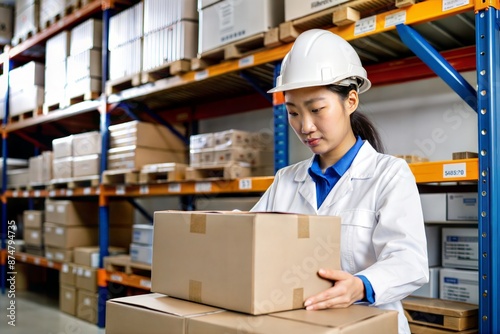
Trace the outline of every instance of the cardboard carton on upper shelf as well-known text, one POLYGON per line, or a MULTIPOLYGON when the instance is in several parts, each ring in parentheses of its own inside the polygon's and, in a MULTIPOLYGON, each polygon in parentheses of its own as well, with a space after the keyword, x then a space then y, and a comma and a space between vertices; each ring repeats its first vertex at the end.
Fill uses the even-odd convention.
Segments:
POLYGON ((84 266, 79 265, 75 265, 75 285, 77 289, 81 289, 90 292, 94 292, 94 293, 98 291, 97 282, 97 268, 92 268, 84 266))
POLYGON ((252 143, 252 134, 251 132, 233 129, 227 130, 214 133, 214 148, 217 150, 221 150, 236 147, 250 147, 252 143))
POLYGON ((50 246, 68 249, 73 247, 94 245, 98 243, 98 231, 97 226, 68 226, 45 222, 44 229, 45 245, 50 246))
POLYGON ((41 86, 26 86, 19 91, 10 93, 10 99, 9 103, 10 107, 9 114, 11 116, 15 116, 20 115, 26 113, 31 113, 40 111, 43 105, 44 99, 44 88, 41 86))
POLYGON ((191 135, 190 138, 190 142, 189 146, 190 150, 197 150, 202 149, 213 148, 214 146, 214 134, 212 133, 202 133, 204 134, 191 135))
POLYGON ((106 302, 106 334, 134 334, 144 332, 144 324, 148 324, 148 327, 151 332, 179 334, 187 334, 187 322, 189 318, 196 317, 216 312, 223 312, 223 310, 209 306, 168 297, 157 293, 111 299, 106 302))
POLYGON ((33 61, 13 69, 9 73, 9 82, 10 94, 17 93, 26 90, 27 87, 41 87, 43 92, 44 80, 44 64, 33 61))
POLYGON ((330 283, 317 277, 318 268, 340 268, 340 217, 332 217, 269 213, 204 212, 157 211, 154 217, 153 266, 151 291, 219 307, 251 314, 260 314, 302 308, 305 299, 328 288, 330 283))
POLYGON ((144 33, 145 35, 171 25, 179 21, 198 21, 198 15, 196 3, 196 0, 170 0, 168 1, 146 1, 144 4, 144 33))
POLYGON ((77 293, 76 316, 81 319, 91 323, 96 324, 98 319, 98 298, 97 293, 91 292, 85 290, 79 289, 77 293))
POLYGON ((74 157, 81 156, 96 154, 101 154, 101 134, 95 130, 91 132, 87 132, 73 135, 72 146, 72 153, 74 157))
POLYGON ((53 157, 55 159, 60 158, 71 157, 73 154, 72 147, 73 149, 72 139, 73 141, 73 137, 72 135, 64 137, 58 138, 57 138, 52 141, 53 157))
POLYGON ((211 166, 215 165, 215 152, 213 148, 205 148, 203 149, 191 149, 190 151, 189 166, 194 167, 211 166))
POLYGON ((478 271, 444 268, 440 269, 440 297, 441 299, 458 301, 475 304, 479 304, 479 276, 478 271))
POLYGON ((61 284, 63 284, 71 286, 75 286, 76 284, 76 269, 74 264, 72 263, 66 262, 61 265, 61 268, 59 276, 59 280, 61 284))
POLYGON ((40 229, 42 228, 42 224, 44 220, 44 211, 40 210, 27 210, 23 211, 23 217, 24 227, 27 228, 33 228, 40 229))
MULTIPOLYGON (((69 54, 70 42, 70 31, 64 30, 59 33, 53 36, 47 40, 45 50, 45 58, 47 67, 54 64, 60 64, 65 61, 69 54)), ((62 77, 59 77, 59 80, 66 81, 66 76, 62 77)))
POLYGON ((222 0, 199 11, 199 18, 200 24, 198 53, 201 54, 213 50, 222 46, 260 33, 264 33, 270 29, 277 26, 284 21, 284 0, 278 0, 233 1, 227 0, 222 0))
POLYGON ((59 307, 62 312, 75 316, 76 316, 77 295, 77 291, 75 287, 63 284, 60 285, 59 303, 59 307))
POLYGON ((37 246, 41 247, 42 245, 43 247, 43 236, 42 229, 40 228, 25 228, 24 231, 24 240, 26 245, 37 246))
MULTIPOLYGON (((102 76, 102 66, 101 61, 102 57, 102 53, 100 49, 95 49, 91 50, 85 50, 77 54, 71 55, 67 58, 67 76, 66 80, 68 84, 68 86, 82 79, 89 78, 100 80, 102 76)), ((90 90, 92 92, 98 92, 101 90, 98 86, 90 90)), ((83 90, 82 94, 86 92, 83 90)), ((74 97, 71 94, 70 97, 74 97)))
POLYGON ((9 188, 13 188, 26 187, 29 183, 29 168, 19 168, 21 169, 17 169, 7 170, 7 187, 9 188))
POLYGON ((305 0, 285 0, 284 5, 285 12, 284 19, 286 21, 290 21, 308 15, 342 4, 350 0, 333 0, 327 1, 305 0))
POLYGON ((79 54, 87 50, 97 49, 101 49, 102 45, 102 21, 97 19, 92 18, 87 20, 73 28, 70 33, 70 55, 74 55, 79 54))
POLYGON ((39 1, 36 1, 25 7, 17 7, 16 5, 14 24, 14 32, 12 42, 11 44, 14 46, 18 45, 21 41, 25 39, 31 33, 38 31, 40 25, 39 18, 39 13, 40 9, 39 5, 39 1))
POLYGON ((97 225, 98 221, 98 203, 94 201, 85 201, 59 200, 47 199, 45 202, 45 220, 51 223, 55 223, 68 226, 87 225, 97 225))
POLYGON ((119 147, 113 148, 108 150, 108 169, 112 170, 115 169, 133 169, 140 170, 143 166, 148 164, 172 162, 179 163, 186 163, 186 157, 187 155, 185 151, 176 151, 156 149, 132 145, 132 146, 119 147))

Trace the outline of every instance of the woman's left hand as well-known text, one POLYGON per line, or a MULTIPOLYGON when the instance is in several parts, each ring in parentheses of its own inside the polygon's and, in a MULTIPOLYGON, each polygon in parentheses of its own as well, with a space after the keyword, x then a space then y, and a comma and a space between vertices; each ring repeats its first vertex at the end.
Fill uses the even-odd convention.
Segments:
POLYGON ((330 288, 314 296, 308 298, 304 304, 307 310, 317 310, 331 308, 344 308, 349 306, 355 302, 364 299, 364 285, 361 279, 346 272, 339 270, 334 270, 320 269, 318 272, 319 276, 328 280, 333 281, 334 285, 330 288))

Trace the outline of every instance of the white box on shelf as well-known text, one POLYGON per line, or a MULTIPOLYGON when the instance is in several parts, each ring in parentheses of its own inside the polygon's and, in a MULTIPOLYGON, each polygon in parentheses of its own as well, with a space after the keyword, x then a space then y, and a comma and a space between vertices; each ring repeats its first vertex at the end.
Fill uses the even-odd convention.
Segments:
POLYGON ((26 87, 37 86, 44 87, 44 64, 33 61, 19 67, 12 69, 9 73, 9 82, 10 94, 20 92, 26 89, 26 87))
POLYGON ((70 39, 70 32, 65 30, 61 32, 48 39, 46 43, 46 52, 45 50, 46 64, 44 65, 48 66, 52 64, 58 64, 66 60, 69 55, 70 39))
POLYGON ((440 297, 441 299, 458 301, 467 303, 478 304, 479 300, 479 290, 478 283, 479 275, 478 271, 443 268, 440 271, 440 297))
POLYGON ((110 57, 109 68, 110 69, 109 80, 114 80, 136 74, 140 73, 142 69, 142 63, 143 43, 142 38, 140 38, 116 47, 109 52, 110 57))
POLYGON ((321 11, 325 9, 337 6, 341 4, 350 1, 348 0, 331 0, 327 1, 307 0, 285 0, 284 6, 285 10, 285 15, 284 20, 289 21, 308 15, 321 11))
POLYGON ((469 193, 447 193, 447 220, 471 220, 473 221, 478 220, 478 192, 473 192, 469 193))
POLYGON ((118 47, 135 40, 142 38, 143 34, 144 19, 143 16, 143 3, 142 1, 118 13, 110 18, 109 29, 109 37, 108 48, 110 51, 115 49, 118 47))
POLYGON ((87 132, 73 135, 72 146, 72 152, 73 156, 81 156, 95 154, 101 154, 101 134, 97 131, 93 131, 91 132, 87 132))
POLYGON ((1 25, 0 34, 0 44, 5 45, 10 44, 13 34, 13 29, 12 31, 13 24, 12 19, 13 21, 13 11, 11 6, 0 5, 0 27, 1 25))
POLYGON ((53 179, 63 179, 70 178, 74 175, 72 175, 73 169, 73 157, 67 157, 65 158, 58 158, 53 160, 52 167, 53 169, 52 173, 53 179))
POLYGON ((468 269, 478 269, 479 250, 478 249, 478 228, 467 228, 442 228, 442 267, 468 269))
POLYGON ((29 183, 29 168, 24 168, 22 169, 16 169, 8 170, 7 173, 7 186, 10 188, 26 187, 29 183))
POLYGON ((29 34, 37 34, 40 24, 39 23, 39 2, 35 2, 31 5, 30 5, 19 11, 16 9, 15 19, 14 26, 14 32, 13 36, 12 45, 17 45, 19 41, 24 40, 28 37, 29 34))
POLYGON ((73 157, 72 172, 72 176, 75 177, 92 176, 99 175, 100 159, 100 154, 92 154, 89 155, 73 157))
POLYGON ((440 279, 439 281, 441 267, 429 267, 429 282, 425 284, 410 295, 417 296, 429 298, 439 298, 439 293, 440 279))
POLYGON ((265 32, 283 22, 284 16, 284 5, 283 0, 265 0, 241 1, 223 0, 203 9, 199 13, 200 17, 199 42, 198 53, 202 54, 232 42, 265 32))
POLYGON ((426 222, 445 222, 447 219, 447 194, 445 193, 429 194, 431 193, 421 193, 420 196, 424 220, 426 222))
POLYGON ((72 83, 77 82, 82 79, 90 77, 94 79, 100 79, 102 76, 102 54, 101 50, 86 50, 82 52, 74 55, 72 55, 67 58, 67 76, 66 80, 68 85, 72 83))
POLYGON ((38 110, 42 108, 44 100, 44 88, 40 86, 28 86, 19 91, 10 94, 10 111, 9 115, 14 116, 22 114, 28 112, 38 112, 38 110))
POLYGON ((71 157, 73 154, 72 150, 72 146, 73 136, 72 135, 64 137, 58 138, 57 138, 52 141, 53 157, 55 160, 56 158, 71 157))
POLYGON ((134 224, 133 227, 133 231, 132 240, 133 244, 148 245, 152 245, 153 241, 153 225, 143 224, 134 224))
POLYGON ((180 21, 185 20, 198 21, 198 13, 196 0, 144 0, 144 34, 159 30, 180 21))
POLYGON ((61 18, 65 16, 65 0, 40 0, 40 23, 43 28, 47 27, 57 22, 56 18, 59 17, 61 18))
POLYGON ((189 148, 193 150, 211 148, 215 147, 214 146, 214 134, 212 133, 205 133, 203 134, 191 135, 190 138, 190 146, 189 148))
MULTIPOLYGON (((44 87, 46 95, 51 93, 55 96, 56 92, 60 94, 59 97, 58 102, 63 98, 66 85, 66 79, 67 75, 66 60, 64 60, 57 62, 52 62, 45 67, 45 83, 44 87)), ((47 101, 44 102, 47 103, 47 101)))
POLYGON ((71 30, 70 47, 70 56, 76 55, 83 52, 87 50, 96 49, 101 49, 102 45, 102 21, 97 19, 92 18, 82 23, 75 27, 71 30))
POLYGON ((102 89, 101 84, 101 79, 95 79, 90 77, 86 77, 73 82, 68 82, 66 91, 66 95, 67 99, 79 98, 82 97, 86 100, 95 98, 94 94, 100 94, 102 89))
POLYGON ((151 265, 152 264, 152 260, 153 246, 151 245, 141 245, 132 243, 130 246, 130 252, 131 260, 132 262, 136 262, 143 263, 151 265))

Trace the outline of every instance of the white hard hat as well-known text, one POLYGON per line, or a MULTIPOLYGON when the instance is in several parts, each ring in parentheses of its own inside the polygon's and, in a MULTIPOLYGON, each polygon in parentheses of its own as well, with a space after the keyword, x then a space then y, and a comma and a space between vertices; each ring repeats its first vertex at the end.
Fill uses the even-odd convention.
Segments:
POLYGON ((280 74, 276 81, 276 87, 268 91, 270 93, 286 91, 305 87, 322 86, 333 84, 342 85, 348 85, 354 82, 358 87, 359 94, 366 91, 372 86, 367 77, 367 72, 362 66, 359 56, 351 45, 341 37, 327 30, 315 29, 311 29, 300 34, 289 52, 283 60, 280 74))

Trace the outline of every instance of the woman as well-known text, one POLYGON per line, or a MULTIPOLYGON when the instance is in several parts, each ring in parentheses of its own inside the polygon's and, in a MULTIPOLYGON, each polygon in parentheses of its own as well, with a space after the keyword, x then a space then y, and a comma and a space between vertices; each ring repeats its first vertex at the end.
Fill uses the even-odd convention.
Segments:
POLYGON ((346 307, 356 302, 363 302, 377 307, 399 311, 399 333, 411 333, 400 301, 428 281, 428 266, 424 225, 419 196, 414 177, 405 161, 382 153, 382 147, 377 132, 367 118, 356 111, 359 103, 359 94, 369 89, 371 84, 356 52, 346 41, 329 31, 314 29, 301 34, 283 61, 280 75, 277 79, 276 87, 268 92, 284 92, 289 123, 299 138, 315 154, 312 158, 284 168, 277 172, 274 182, 251 211, 276 211, 316 215, 340 216, 342 221, 341 234, 341 270, 321 269, 317 275, 333 282, 333 287, 305 300, 305 307, 309 310, 346 307))

